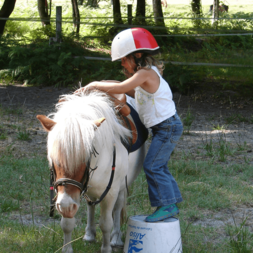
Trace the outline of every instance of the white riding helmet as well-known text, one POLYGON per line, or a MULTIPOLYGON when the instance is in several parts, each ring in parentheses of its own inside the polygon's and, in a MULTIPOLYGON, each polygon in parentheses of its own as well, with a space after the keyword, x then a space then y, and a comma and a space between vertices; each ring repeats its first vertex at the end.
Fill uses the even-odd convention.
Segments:
POLYGON ((147 30, 143 28, 131 28, 122 31, 116 35, 112 42, 111 49, 111 53, 112 61, 114 61, 122 58, 130 54, 131 53, 144 50, 145 51, 150 51, 151 53, 156 51, 160 48, 159 47, 155 39, 151 33, 147 30))

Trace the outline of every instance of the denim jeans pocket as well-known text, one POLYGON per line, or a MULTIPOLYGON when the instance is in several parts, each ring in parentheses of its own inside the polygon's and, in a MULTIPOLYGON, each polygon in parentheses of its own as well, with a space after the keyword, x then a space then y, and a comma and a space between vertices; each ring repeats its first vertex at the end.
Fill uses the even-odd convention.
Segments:
POLYGON ((155 126, 157 127, 152 127, 152 134, 154 139, 155 135, 160 141, 165 142, 169 139, 170 135, 171 127, 173 126, 168 126, 165 128, 166 127, 161 127, 155 126))
POLYGON ((178 121, 178 123, 172 126, 171 142, 172 143, 176 144, 179 140, 183 132, 183 126, 181 122, 179 123, 178 121))

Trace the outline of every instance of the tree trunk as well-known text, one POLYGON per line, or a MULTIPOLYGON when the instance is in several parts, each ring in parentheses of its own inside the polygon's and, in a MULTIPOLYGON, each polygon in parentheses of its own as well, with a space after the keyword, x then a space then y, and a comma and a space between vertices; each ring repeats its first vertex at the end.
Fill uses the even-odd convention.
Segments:
MULTIPOLYGON (((9 18, 9 17, 13 11, 15 6, 16 0, 5 0, 2 7, 0 11, 0 18, 9 18)), ((3 35, 5 26, 7 20, 0 20, 0 35, 3 35)))
POLYGON ((161 0, 152 0, 153 6, 154 17, 156 26, 161 26, 165 27, 165 25, 163 17, 163 13, 161 5, 161 0))
POLYGON ((145 17, 145 0, 137 0, 136 13, 135 23, 139 25, 144 25, 146 24, 145 17))
POLYGON ((79 35, 80 27, 80 16, 77 0, 71 0, 72 4, 72 14, 74 26, 74 28, 77 30, 75 31, 77 35, 79 35))
POLYGON ((198 15, 202 14, 201 13, 201 0, 192 0, 191 5, 193 13, 197 14, 198 15))
POLYGON ((201 24, 201 20, 199 19, 202 13, 201 2, 201 0, 192 0, 191 5, 194 19, 195 18, 197 18, 192 20, 192 21, 195 27, 199 27, 201 24))
POLYGON ((38 6, 38 10, 39 14, 42 24, 42 26, 50 25, 50 17, 48 11, 48 7, 47 0, 37 0, 38 6))
POLYGON ((98 7, 98 0, 88 0, 86 5, 89 6, 94 7, 98 7))
POLYGON ((120 2, 119 0, 113 0, 113 12, 114 24, 123 24, 122 17, 121 18, 120 2))

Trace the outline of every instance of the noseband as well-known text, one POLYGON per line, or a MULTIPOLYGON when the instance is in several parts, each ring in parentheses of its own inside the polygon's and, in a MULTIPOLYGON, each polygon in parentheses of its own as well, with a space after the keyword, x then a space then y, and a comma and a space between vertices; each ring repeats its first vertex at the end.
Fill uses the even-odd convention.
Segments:
MULTIPOLYGON (((113 158, 111 174, 110 179, 108 185, 105 190, 97 201, 92 201, 86 194, 91 173, 98 168, 96 166, 93 170, 90 166, 90 158, 87 164, 87 168, 85 170, 81 183, 75 180, 67 178, 61 178, 57 180, 56 179, 56 174, 55 169, 53 164, 52 162, 52 166, 50 169, 50 217, 53 217, 54 213, 55 202, 57 195, 54 198, 54 190, 57 194, 57 186, 73 185, 79 189, 80 189, 80 195, 84 197, 89 205, 95 205, 101 202, 106 195, 110 189, 113 181, 115 169, 116 151, 115 145, 114 144, 113 153, 113 158)), ((98 154, 95 150, 93 151, 97 153, 98 154)))

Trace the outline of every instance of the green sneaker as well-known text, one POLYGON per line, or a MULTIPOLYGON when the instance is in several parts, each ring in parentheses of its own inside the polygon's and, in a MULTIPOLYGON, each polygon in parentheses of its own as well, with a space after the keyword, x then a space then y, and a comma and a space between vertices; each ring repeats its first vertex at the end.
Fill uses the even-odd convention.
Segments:
POLYGON ((154 222, 161 221, 165 219, 173 216, 179 213, 179 210, 176 204, 171 204, 171 205, 159 207, 156 210, 152 215, 146 217, 145 221, 148 222, 154 222))

